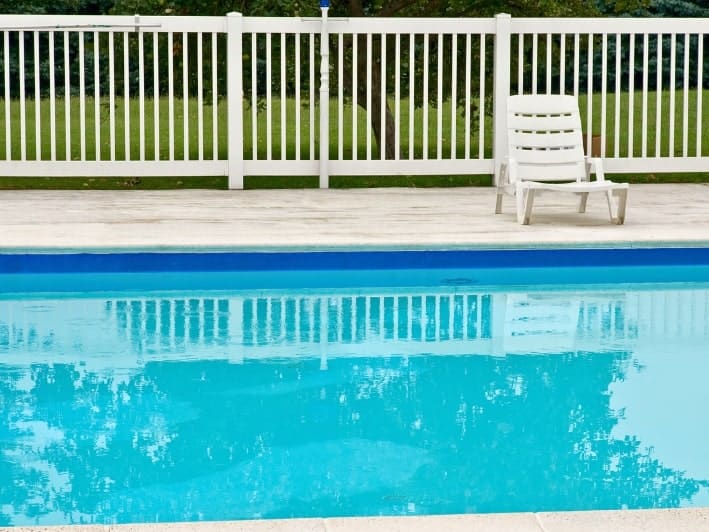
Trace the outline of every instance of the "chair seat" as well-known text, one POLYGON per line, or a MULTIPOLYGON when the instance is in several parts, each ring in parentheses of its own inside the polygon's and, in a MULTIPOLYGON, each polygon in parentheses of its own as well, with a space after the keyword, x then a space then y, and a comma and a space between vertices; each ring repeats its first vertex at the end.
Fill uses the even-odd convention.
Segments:
POLYGON ((629 189, 629 183, 619 183, 603 180, 605 181, 594 181, 586 182, 582 181, 576 182, 557 183, 530 181, 523 181, 519 183, 519 187, 539 190, 560 191, 574 193, 583 193, 602 192, 620 189, 629 189))

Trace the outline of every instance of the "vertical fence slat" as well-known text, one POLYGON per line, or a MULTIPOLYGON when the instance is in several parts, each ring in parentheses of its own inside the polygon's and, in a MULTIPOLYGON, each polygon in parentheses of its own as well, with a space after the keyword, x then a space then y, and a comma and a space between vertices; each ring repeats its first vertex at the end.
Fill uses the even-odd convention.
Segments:
POLYGON ((65 121, 65 157, 67 161, 71 160, 71 101, 70 76, 71 66, 69 56, 69 31, 64 31, 64 77, 65 121))
POLYGON ((532 94, 537 94, 537 87, 538 65, 538 34, 533 32, 532 37, 532 87, 531 85, 532 94))
POLYGON ((182 49, 183 93, 183 160, 189 160, 190 158, 189 120, 189 76, 188 72, 189 64, 189 33, 183 31, 182 36, 182 49))
POLYGON ((415 89, 415 85, 413 81, 415 69, 415 34, 411 34, 409 37, 409 80, 408 78, 409 87, 409 159, 413 161, 414 155, 414 142, 415 144, 414 127, 415 119, 414 112, 415 108, 414 103, 415 89))
POLYGON ((94 159, 98 161, 101 159, 100 152, 100 141, 101 137, 100 132, 101 119, 100 106, 100 73, 99 44, 99 33, 95 31, 93 34, 93 40, 94 48, 93 52, 94 74, 94 152, 94 159))
POLYGON ((676 63, 676 33, 672 33, 670 43, 670 92, 669 115, 669 157, 674 157, 675 139, 674 131, 675 123, 675 93, 676 77, 675 73, 676 63))
POLYGON ((643 35, 643 82, 642 105, 641 145, 641 157, 647 157, 648 148, 647 150, 648 111, 648 80, 649 58, 649 36, 647 32, 643 35))
POLYGON ((367 48, 366 59, 367 72, 366 83, 366 123, 364 128, 366 136, 366 160, 371 160, 372 136, 371 126, 372 120, 372 34, 367 32, 366 43, 367 48))
POLYGON ((316 156, 315 131, 315 94, 316 90, 315 83, 315 34, 310 32, 309 37, 309 117, 310 121, 309 144, 309 148, 310 160, 315 160, 316 156))
POLYGON ((35 154, 36 160, 41 160, 41 110, 40 106, 41 102, 40 91, 40 85, 39 64, 40 60, 39 55, 39 31, 33 31, 34 65, 34 83, 35 105, 35 154))
POLYGON ((197 43, 197 107, 198 117, 197 115, 198 127, 197 141, 198 147, 198 160, 204 160, 204 110, 203 106, 204 102, 203 93, 203 78, 204 74, 203 63, 203 40, 204 36, 202 32, 196 33, 197 43))
MULTIPOLYGON (((605 32, 602 36, 602 61, 601 72, 603 72, 601 86, 601 128, 600 132, 601 138, 601 157, 605 157, 606 153, 605 153, 607 117, 606 118, 607 108, 607 104, 606 100, 607 96, 607 77, 605 73, 607 73, 607 62, 608 37, 605 32)), ((591 150, 587 149, 589 157, 591 154, 591 150)))
MULTIPOLYGON (((219 114, 218 107, 218 59, 217 36, 217 32, 212 32, 211 37, 211 73, 212 77, 211 84, 212 108, 212 160, 218 160, 219 156, 218 127, 218 118, 219 114)), ((255 129, 255 122, 251 125, 255 129)))
POLYGON ((662 82, 663 60, 662 56, 663 34, 659 33, 657 36, 657 41, 656 82, 656 115, 655 134, 656 138, 655 153, 655 157, 661 157, 661 131, 662 117, 661 113, 662 107, 662 82))
MULTIPOLYGON (((337 111, 338 120, 337 129, 337 141, 338 147, 337 156, 338 160, 344 160, 344 127, 343 123, 344 119, 344 89, 343 85, 344 67, 344 37, 343 33, 338 33, 337 46, 338 52, 337 59, 338 84, 337 111)), ((296 124, 298 123, 298 119, 296 117, 296 124)))
POLYGON ((124 134, 125 160, 130 162, 131 158, 130 133, 130 111, 129 68, 129 37, 127 32, 123 32, 123 42, 124 52, 123 56, 124 62, 124 134))
MULTIPOLYGON (((50 117, 50 161, 56 161, 56 97, 55 74, 55 31, 50 31, 48 35, 49 70, 49 95, 50 117)), ((9 121, 9 116, 5 119, 9 121)), ((7 157, 9 160, 9 153, 7 157)))
POLYGON ((524 46, 525 34, 521 32, 518 36, 518 94, 524 94, 524 46))
POLYGON ((429 34, 425 32, 424 37, 423 60, 424 58, 423 79, 423 97, 422 99, 423 115, 422 140, 423 144, 423 158, 424 160, 428 159, 428 99, 429 59, 429 34))
POLYGON ((614 157, 620 157, 620 123, 621 101, 621 80, 622 76, 621 65, 622 43, 622 38, 620 33, 616 33, 615 38, 616 49, 615 52, 615 85, 614 128, 614 157))
POLYGON ((560 87, 560 94, 566 94, 565 84, 566 70, 566 34, 561 32, 560 37, 559 65, 560 87))
POLYGON ((108 45, 109 77, 109 131, 110 153, 110 160, 115 162, 116 156, 116 139, 115 96, 116 92, 115 81, 115 58, 114 47, 115 45, 113 32, 109 32, 108 37, 108 45))
POLYGON ((629 78, 628 82, 629 86, 628 93, 628 150, 627 157, 633 157, 634 145, 634 105, 635 97, 634 93, 635 89, 634 85, 635 57, 635 33, 630 34, 629 52, 630 56, 629 65, 629 78))
POLYGON ((697 35, 698 39, 697 56, 697 107, 696 114, 697 118, 696 129, 696 156, 699 157, 702 155, 702 142, 703 110, 702 106, 703 80, 703 69, 704 51, 703 47, 704 35, 700 33, 697 35))
POLYGON ((478 148, 479 152, 478 157, 483 160, 484 156, 485 136, 485 82, 486 60, 486 38, 484 32, 480 36, 480 46, 479 99, 479 121, 478 144, 478 148))
POLYGON ((471 66, 472 58, 471 45, 472 37, 470 33, 466 33, 465 48, 466 46, 465 63, 465 122, 464 127, 465 149, 464 155, 465 159, 470 159, 470 113, 471 73, 471 66))
POLYGON ((386 158, 386 118, 387 102, 386 73, 386 44, 387 36, 384 32, 380 37, 380 45, 381 55, 380 59, 381 67, 381 80, 380 85, 381 101, 380 124, 380 144, 379 142, 380 159, 383 160, 386 158))
POLYGON ((168 150, 168 157, 170 161, 175 161, 175 66, 173 58, 175 49, 174 37, 171 31, 167 35, 167 108, 168 150))
MULTIPOLYGON (((257 57, 258 53, 257 44, 257 32, 251 34, 251 48, 252 52, 251 57, 251 107, 252 129, 252 160, 258 160, 258 122, 257 118, 258 104, 257 81, 257 57)), ((299 106, 299 91, 296 91, 296 106, 299 106)), ((296 71, 299 72, 299 57, 296 57, 296 71)))
POLYGON ((11 100, 10 85, 10 80, 9 35, 9 31, 3 31, 3 60, 4 82, 5 125, 5 160, 12 160, 11 129, 11 125, 12 121, 11 116, 11 108, 10 104, 11 100))
POLYGON ((591 151, 590 149, 592 145, 592 120, 593 114, 592 110, 593 106, 593 34, 588 34, 587 65, 587 110, 586 145, 590 156, 591 151))
POLYGON ((437 115, 436 136, 437 140, 436 145, 436 158, 441 160, 442 156, 443 109, 443 50, 444 46, 443 39, 443 34, 439 33, 437 37, 437 46, 438 50, 437 55, 437 115))
POLYGON ((85 36, 84 32, 78 32, 79 46, 79 63, 78 67, 79 71, 79 107, 80 137, 80 161, 86 161, 86 116, 85 71, 85 36))
POLYGON ((175 107, 174 78, 174 62, 173 58, 174 54, 174 37, 173 32, 168 32, 168 42, 166 51, 168 58, 168 126, 169 158, 170 162, 175 160, 175 107))
POLYGON ((401 34, 397 33, 394 35, 395 39, 395 70, 394 79, 395 83, 394 94, 395 116, 394 124, 395 128, 395 148, 394 159, 399 160, 400 151, 401 133, 400 121, 401 115, 401 60, 401 34))
POLYGON ((551 94, 552 84, 552 34, 547 32, 546 47, 546 94, 551 94))
MULTIPOLYGON (((684 33, 684 44, 683 85, 683 114, 682 137, 682 156, 687 157, 688 153, 689 101, 689 62, 690 44, 689 33, 684 33)), ((698 114, 696 119, 699 119, 698 114)))
POLYGON ((272 66, 272 53, 271 49, 272 43, 272 37, 270 32, 266 34, 266 159, 270 161, 272 158, 272 74, 271 70, 272 66))
POLYGON ((152 36, 153 48, 153 123, 154 145, 154 155, 153 159, 157 161, 160 160, 160 95, 159 72, 159 36, 158 32, 153 32, 152 36))
POLYGON ((457 101, 457 34, 453 33, 451 37, 451 53, 452 57, 451 78, 451 131, 450 135, 451 149, 451 159, 456 159, 456 129, 457 123, 456 122, 457 101))
POLYGON ((352 160, 358 160, 358 138, 357 115, 357 103, 358 75, 357 71, 358 57, 358 36, 355 34, 352 35, 352 83, 352 160))
POLYGON ((580 66, 580 34, 575 32, 574 37, 574 70, 573 93, 577 99, 579 95, 579 88, 580 66))
POLYGON ((301 123, 300 119, 301 105, 301 34, 297 33, 295 36, 295 45, 294 49, 295 59, 295 160, 301 160, 301 123))
POLYGON ((19 49, 18 57, 19 63, 19 88, 20 92, 19 96, 20 100, 20 142, 21 150, 20 161, 26 161, 26 155, 27 139, 26 134, 25 83, 25 56, 24 35, 24 31, 19 31, 18 45, 19 49))
POLYGON ((280 74, 281 95, 280 110, 280 156, 281 160, 286 160, 286 138, 287 122, 286 105, 287 101, 286 96, 286 33, 281 33, 280 74))
POLYGON ((139 161, 145 161, 145 83, 144 38, 144 33, 139 30, 138 37, 138 71, 139 115, 139 161))

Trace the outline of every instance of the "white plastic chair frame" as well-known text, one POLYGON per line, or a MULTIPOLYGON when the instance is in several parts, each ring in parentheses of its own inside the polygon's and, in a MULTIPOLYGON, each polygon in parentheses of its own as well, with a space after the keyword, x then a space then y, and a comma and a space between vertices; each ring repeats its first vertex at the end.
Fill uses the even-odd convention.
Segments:
POLYGON ((611 222, 617 224, 624 224, 629 184, 609 181, 605 179, 601 158, 592 158, 584 156, 580 116, 576 97, 566 95, 515 95, 508 98, 507 115, 508 157, 501 167, 500 181, 497 190, 496 214, 502 213, 502 199, 504 192, 516 196, 517 222, 526 225, 530 223, 535 194, 539 191, 554 191, 575 193, 580 196, 578 212, 585 213, 589 192, 602 192, 606 195, 611 222), (617 196, 617 205, 614 209, 613 195, 617 196), (591 180, 591 172, 596 174, 596 180, 591 180))

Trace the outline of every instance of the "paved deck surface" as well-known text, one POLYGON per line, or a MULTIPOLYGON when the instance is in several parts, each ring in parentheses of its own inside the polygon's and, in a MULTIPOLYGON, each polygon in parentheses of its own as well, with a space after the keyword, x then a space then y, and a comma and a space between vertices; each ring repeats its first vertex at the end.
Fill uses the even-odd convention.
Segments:
MULTIPOLYGON (((609 225, 603 197, 590 198, 587 215, 575 214, 573 198, 553 195, 543 196, 537 202, 531 226, 519 226, 515 221, 511 199, 506 199, 506 214, 494 216, 494 189, 284 190, 278 191, 0 191, 0 250, 40 249, 175 248, 199 246, 213 248, 335 248, 341 246, 405 248, 442 247, 577 245, 613 245, 642 246, 669 243, 709 246, 709 185, 640 185, 631 187, 626 226, 609 225)), ((321 519, 193 524, 71 527, 72 531, 146 531, 331 532, 388 531, 392 532, 483 531, 555 532, 604 531, 709 531, 709 508, 674 510, 539 513, 395 518, 321 519)), ((30 530, 60 530, 67 527, 39 527, 30 530)))
POLYGON ((494 215, 494 190, 487 188, 419 189, 296 190, 216 191, 183 190, 171 191, 0 191, 0 248, 102 248, 204 247, 217 248, 301 247, 331 248, 341 246, 376 247, 450 247, 542 245, 584 245, 607 244, 641 245, 670 242, 709 243, 709 186, 701 184, 680 185, 638 185, 631 187, 627 220, 624 226, 610 225, 604 196, 590 197, 588 212, 582 215, 575 212, 575 201, 572 195, 543 195, 537 200, 530 227, 516 224, 512 199, 506 198, 504 215, 494 215))

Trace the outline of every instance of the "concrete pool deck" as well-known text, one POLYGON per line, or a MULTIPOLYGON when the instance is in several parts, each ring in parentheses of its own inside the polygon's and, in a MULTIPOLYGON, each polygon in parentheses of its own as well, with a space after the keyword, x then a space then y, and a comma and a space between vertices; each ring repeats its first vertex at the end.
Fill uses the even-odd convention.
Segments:
MULTIPOLYGON (((530 227, 516 224, 512 200, 505 198, 505 215, 493 215, 495 190, 486 188, 416 189, 296 190, 217 191, 191 190, 167 191, 0 191, 0 252, 31 250, 179 249, 190 248, 228 249, 303 248, 329 249, 341 247, 382 248, 443 248, 577 246, 645 246, 678 245, 709 247, 709 184, 631 186, 626 226, 609 225, 604 197, 590 197, 587 215, 576 214, 572 196, 546 194, 537 201, 530 227)), ((96 532, 108 530, 146 532, 152 531, 319 532, 402 531, 419 532, 498 531, 572 532, 604 530, 621 531, 709 531, 709 508, 660 510, 569 512, 409 517, 349 518, 110 526, 9 528, 5 530, 96 532)))
POLYGON ((512 198, 506 198, 504 215, 494 215, 495 192, 492 188, 304 190, 259 190, 237 191, 194 190, 151 191, 0 191, 0 251, 34 248, 54 249, 145 248, 290 248, 383 247, 387 248, 540 246, 547 245, 658 245, 669 242, 691 245, 709 245, 709 185, 702 184, 662 185, 633 185, 630 190, 628 213, 625 226, 609 225, 605 198, 601 195, 590 196, 587 214, 576 214, 574 196, 558 194, 542 195, 536 202, 530 227, 516 224, 512 198))

